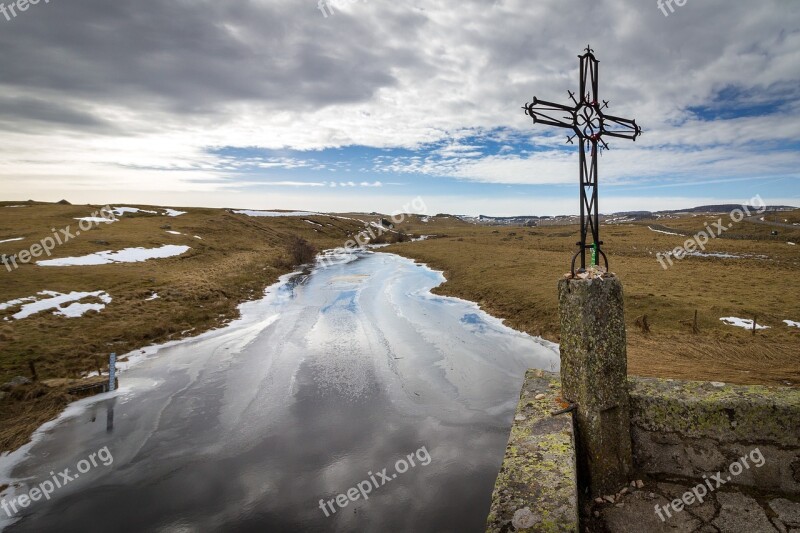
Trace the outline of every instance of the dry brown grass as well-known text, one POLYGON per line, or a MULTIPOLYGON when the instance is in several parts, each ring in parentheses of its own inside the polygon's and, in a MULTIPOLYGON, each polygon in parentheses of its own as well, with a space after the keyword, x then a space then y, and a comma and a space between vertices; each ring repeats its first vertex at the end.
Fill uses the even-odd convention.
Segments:
MULTIPOLYGON (((725 252, 751 256, 743 259, 685 258, 664 271, 654 254, 678 247, 687 238, 652 232, 646 223, 603 226, 603 235, 613 271, 621 277, 625 288, 629 343, 629 373, 638 375, 760 384, 800 384, 800 329, 787 327, 782 320, 800 320, 800 249, 786 244, 787 240, 800 238, 800 230, 782 229, 780 239, 771 239, 769 226, 743 222, 726 232, 736 238, 714 239, 706 246, 709 252, 725 252), (770 326, 753 337, 750 332, 721 323, 720 317, 758 318, 758 323, 770 326), (646 315, 652 332, 645 336, 635 325, 636 319, 646 315), (697 310, 699 333, 692 334, 692 318, 697 310)), ((434 292, 476 301, 487 311, 506 320, 509 326, 558 342, 559 330, 555 284, 567 271, 578 233, 578 226, 528 227, 482 227, 451 221, 425 224, 414 218, 402 227, 411 232, 446 235, 441 238, 392 246, 386 250, 409 257, 444 271, 448 281, 434 292)), ((659 223, 693 234, 703 229, 705 222, 717 221, 719 215, 663 220, 659 223)))
POLYGON ((34 431, 43 424, 57 417, 68 403, 75 399, 66 393, 63 388, 54 388, 38 383, 19 387, 14 390, 14 395, 6 398, 1 402, 2 408, 2 417, 0 421, 0 450, 13 450, 26 443, 34 431))
POLYGON ((772 213, 765 216, 766 220, 771 221, 782 223, 795 224, 800 224, 800 209, 792 211, 786 212, 772 213))

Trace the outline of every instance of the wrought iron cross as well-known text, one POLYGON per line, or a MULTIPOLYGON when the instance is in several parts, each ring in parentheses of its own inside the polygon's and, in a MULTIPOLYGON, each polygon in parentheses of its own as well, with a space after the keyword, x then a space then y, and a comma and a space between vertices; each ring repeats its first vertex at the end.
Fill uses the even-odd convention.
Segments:
POLYGON ((586 270, 586 251, 591 250, 591 265, 599 265, 599 255, 604 259, 606 270, 608 270, 608 260, 601 248, 603 243, 599 238, 598 181, 598 150, 609 148, 603 136, 635 140, 642 132, 636 121, 604 114, 602 110, 608 107, 609 101, 600 102, 598 90, 598 62, 588 45, 584 54, 579 56, 580 62, 580 102, 575 97, 575 93, 567 91, 575 106, 563 105, 533 98, 532 102, 524 106, 526 115, 532 117, 534 124, 538 123, 571 129, 575 134, 567 137, 567 142, 574 145, 573 140, 577 135, 580 143, 580 188, 581 204, 580 215, 581 241, 576 243, 579 248, 572 258, 571 271, 575 275, 575 261, 578 255, 582 256, 579 273, 586 270), (587 236, 591 231, 592 243, 587 243, 587 236))

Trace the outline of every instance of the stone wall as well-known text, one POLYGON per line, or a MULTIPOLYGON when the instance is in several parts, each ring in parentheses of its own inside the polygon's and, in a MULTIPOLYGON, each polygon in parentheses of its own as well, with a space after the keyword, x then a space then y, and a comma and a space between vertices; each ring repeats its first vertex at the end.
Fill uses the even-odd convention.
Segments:
MULTIPOLYGON (((720 471, 725 484, 749 487, 766 494, 800 495, 800 389, 729 385, 715 382, 695 382, 631 377, 627 380, 630 396, 632 446, 635 472, 654 476, 639 495, 656 492, 656 499, 637 503, 632 495, 624 506, 609 504, 607 509, 601 509, 606 531, 645 531, 640 526, 649 519, 656 531, 661 527, 700 523, 691 513, 680 514, 674 521, 660 522, 653 513, 653 503, 669 504, 668 500, 661 497, 659 489, 678 487, 668 496, 673 499, 692 487, 665 483, 664 478, 682 478, 694 484, 720 471), (730 475, 729 466, 747 456, 750 466, 737 475, 730 475), (615 527, 609 516, 615 512, 626 527, 615 527)), ((561 382, 558 375, 538 370, 528 370, 520 397, 502 467, 496 482, 486 530, 493 533, 520 531, 578 531, 579 509, 574 434, 570 414, 550 415, 566 406, 561 397, 561 382)), ((723 499, 716 521, 722 523, 743 509, 745 499, 757 511, 758 504, 750 497, 729 489, 714 496, 723 499)), ((790 507, 795 514, 797 503, 778 498, 765 501, 790 507)), ((757 514, 772 530, 766 515, 757 514)))
POLYGON ((701 479, 704 474, 723 473, 726 482, 789 494, 800 494, 800 389, 729 385, 720 383, 638 378, 629 378, 633 450, 635 469, 648 474, 673 475, 701 479), (755 457, 763 456, 763 465, 746 468, 738 475, 730 475, 729 466, 746 455, 749 459, 754 450, 760 452, 755 457))

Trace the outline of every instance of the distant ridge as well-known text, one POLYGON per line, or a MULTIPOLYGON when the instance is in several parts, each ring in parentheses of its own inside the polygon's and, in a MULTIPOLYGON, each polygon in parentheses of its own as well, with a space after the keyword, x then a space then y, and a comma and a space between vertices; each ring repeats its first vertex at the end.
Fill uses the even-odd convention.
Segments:
MULTIPOLYGON (((707 205, 681 210, 675 210, 659 211, 659 213, 672 213, 689 212, 691 213, 712 212, 716 213, 721 212, 729 212, 733 210, 742 208, 743 204, 719 204, 715 205, 707 205)), ((767 206, 766 211, 785 211, 796 210, 798 207, 779 205, 781 206, 767 206)), ((752 205, 748 207, 752 209, 752 205)))
MULTIPOLYGON (((655 219, 666 216, 684 213, 688 214, 707 213, 729 213, 734 210, 744 208, 743 204, 717 204, 699 206, 685 209, 653 211, 635 211, 617 212, 609 214, 601 214, 601 219, 613 222, 630 222, 638 220, 655 219)), ((559 224, 570 223, 578 219, 578 215, 567 215, 547 216, 525 215, 502 217, 497 217, 482 215, 476 217, 465 215, 457 215, 457 218, 470 223, 489 225, 526 225, 533 226, 551 224, 559 224)), ((795 211, 798 207, 782 205, 766 206, 765 212, 795 211)), ((753 206, 747 207, 753 212, 753 206)))

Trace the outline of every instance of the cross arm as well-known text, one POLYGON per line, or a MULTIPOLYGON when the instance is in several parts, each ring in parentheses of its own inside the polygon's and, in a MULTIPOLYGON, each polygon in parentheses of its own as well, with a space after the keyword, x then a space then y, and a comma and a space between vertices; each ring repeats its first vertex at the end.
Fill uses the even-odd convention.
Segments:
POLYGON ((635 141, 638 136, 642 133, 641 127, 633 120, 607 115, 603 115, 603 135, 614 137, 627 139, 635 141))
POLYGON ((534 125, 538 123, 570 129, 574 129, 574 108, 569 106, 564 105, 542 100, 534 97, 532 102, 524 106, 525 113, 533 119, 534 125), (568 117, 557 117, 563 113, 567 113, 568 117))

